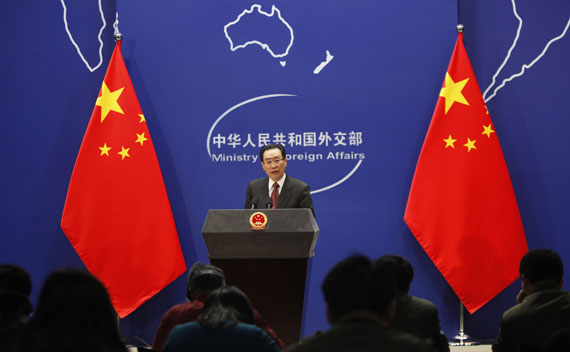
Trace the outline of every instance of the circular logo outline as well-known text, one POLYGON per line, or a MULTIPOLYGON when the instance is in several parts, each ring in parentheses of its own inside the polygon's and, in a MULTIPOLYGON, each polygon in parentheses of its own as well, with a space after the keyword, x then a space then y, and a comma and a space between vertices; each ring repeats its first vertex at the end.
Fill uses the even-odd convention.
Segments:
MULTIPOLYGON (((259 100, 278 97, 298 97, 298 95, 282 93, 278 94, 271 94, 255 97, 244 101, 233 106, 220 115, 212 125, 208 133, 207 140, 207 151, 210 158, 212 157, 210 147, 210 143, 211 137, 215 128, 219 122, 231 112, 236 109, 242 106, 259 100)), ((351 171, 341 179, 334 183, 316 190, 312 190, 309 194, 314 194, 322 192, 333 188, 341 184, 353 175, 361 165, 363 160, 359 160, 351 171)))
POLYGON ((266 215, 262 212, 255 212, 250 216, 249 220, 252 230, 264 230, 268 222, 268 219, 266 215))

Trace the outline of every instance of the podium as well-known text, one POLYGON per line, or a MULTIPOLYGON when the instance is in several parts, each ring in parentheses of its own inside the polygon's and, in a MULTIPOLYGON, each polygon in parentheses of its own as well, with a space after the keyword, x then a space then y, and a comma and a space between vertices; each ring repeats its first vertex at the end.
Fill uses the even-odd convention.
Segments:
POLYGON ((202 232, 211 263, 223 269, 228 285, 236 286, 246 293, 255 309, 259 311, 270 326, 285 343, 289 345, 299 340, 303 315, 303 305, 310 266, 319 232, 319 228, 310 209, 255 209, 251 210, 209 210, 202 232), (261 230, 253 230, 250 221, 252 215, 259 212, 263 213, 266 218, 265 228, 261 230))

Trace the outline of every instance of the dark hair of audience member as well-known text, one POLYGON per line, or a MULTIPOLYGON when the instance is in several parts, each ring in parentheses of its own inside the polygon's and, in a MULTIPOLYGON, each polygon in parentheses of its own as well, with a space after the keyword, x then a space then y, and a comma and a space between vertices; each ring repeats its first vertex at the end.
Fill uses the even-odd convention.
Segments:
POLYGON ((536 249, 530 251, 524 255, 520 262, 519 271, 520 274, 525 276, 530 282, 534 283, 552 281, 557 283, 561 282, 563 275, 563 264, 559 255, 554 251, 547 249, 536 249))
POLYGON ((30 332, 29 351, 127 351, 119 332, 116 316, 106 289, 101 282, 87 271, 71 268, 55 270, 46 280, 41 291, 36 311, 30 320, 29 325, 30 332))
POLYGON ((354 255, 340 262, 333 267, 326 276, 322 284, 322 288, 331 318, 337 320, 347 313, 358 310, 364 310, 371 311, 379 316, 383 316, 386 312, 396 295, 396 289, 392 278, 388 270, 380 265, 373 264, 368 257, 360 255, 354 255))
POLYGON ((4 264, 0 266, 0 327, 4 327, 16 324, 21 324, 24 320, 32 311, 32 306, 29 300, 29 296, 31 292, 32 286, 31 280, 29 274, 26 270, 19 266, 11 264, 4 264))
POLYGON ((243 292, 236 287, 232 286, 226 286, 213 291, 208 297, 205 303, 204 308, 197 320, 202 325, 212 328, 217 328, 234 325, 239 322, 249 324, 254 324, 254 313, 249 299, 243 292))
POLYGON ((193 300, 202 294, 210 292, 226 285, 224 273, 222 269, 212 265, 207 265, 197 262, 192 265, 188 273, 187 288, 186 296, 189 300, 193 300))
POLYGON ((376 260, 376 264, 382 265, 386 267, 393 275, 397 288, 400 293, 407 293, 409 289, 414 276, 414 272, 413 268, 409 262, 403 257, 398 255, 388 254, 390 255, 385 255, 376 260))

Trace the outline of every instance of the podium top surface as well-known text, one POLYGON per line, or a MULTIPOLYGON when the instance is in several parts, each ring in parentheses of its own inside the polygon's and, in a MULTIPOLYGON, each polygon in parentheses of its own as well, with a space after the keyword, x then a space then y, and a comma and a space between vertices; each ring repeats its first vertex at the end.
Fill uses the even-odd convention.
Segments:
POLYGON ((214 210, 209 211, 203 227, 202 232, 209 253, 209 257, 218 259, 227 258, 307 258, 313 256, 315 244, 320 230, 310 209, 255 209, 251 210, 243 209, 214 210), (252 214, 262 212, 266 218, 265 228, 261 230, 253 229, 250 220, 252 214))
POLYGON ((201 233, 210 233, 214 232, 219 233, 251 232, 250 218, 252 214, 260 212, 266 215, 268 220, 264 232, 286 232, 290 233, 297 232, 308 232, 320 231, 317 223, 310 209, 298 209, 254 209, 250 210, 242 209, 214 209, 209 211, 201 233))

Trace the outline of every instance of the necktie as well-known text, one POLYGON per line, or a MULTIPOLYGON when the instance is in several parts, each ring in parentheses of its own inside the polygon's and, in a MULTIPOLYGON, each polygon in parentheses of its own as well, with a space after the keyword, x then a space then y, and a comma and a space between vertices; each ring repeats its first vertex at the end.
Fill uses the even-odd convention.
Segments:
POLYGON ((275 182, 273 185, 273 189, 271 195, 272 200, 273 202, 272 209, 276 208, 277 202, 278 202, 279 194, 278 187, 279 189, 279 184, 275 182))

